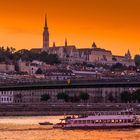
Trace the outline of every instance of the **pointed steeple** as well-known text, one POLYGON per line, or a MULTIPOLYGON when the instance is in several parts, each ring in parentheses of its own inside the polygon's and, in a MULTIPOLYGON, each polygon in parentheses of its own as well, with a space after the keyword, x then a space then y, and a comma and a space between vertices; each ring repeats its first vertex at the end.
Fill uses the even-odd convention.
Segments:
POLYGON ((44 28, 48 28, 47 21, 47 15, 45 15, 45 23, 44 28))
POLYGON ((53 47, 56 47, 55 42, 53 42, 53 47))
POLYGON ((130 56, 130 50, 128 48, 128 53, 130 56))
POLYGON ((66 37, 65 40, 65 47, 69 46, 68 45, 66 37))
POLYGON ((41 50, 46 51, 47 51, 49 47, 49 34, 47 22, 47 16, 45 15, 44 29, 43 34, 43 49, 41 50))
POLYGON ((125 55, 126 59, 130 60, 132 58, 131 55, 129 48, 128 51, 125 55))
POLYGON ((92 47, 93 49, 97 48, 96 44, 97 43, 93 42, 92 47))

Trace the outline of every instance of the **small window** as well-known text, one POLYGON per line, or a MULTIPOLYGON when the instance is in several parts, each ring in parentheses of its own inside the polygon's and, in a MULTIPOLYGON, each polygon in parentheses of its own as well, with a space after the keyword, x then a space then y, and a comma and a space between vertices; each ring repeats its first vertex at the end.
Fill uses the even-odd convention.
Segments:
POLYGON ((111 120, 107 120, 107 123, 111 123, 111 120))
POLYGON ((119 120, 119 123, 122 123, 122 120, 119 120))
POLYGON ((116 122, 114 121, 116 120, 111 120, 112 123, 116 122))
POLYGON ((77 120, 76 121, 75 119, 74 124, 77 124, 77 120))
POLYGON ((86 124, 86 120, 83 120, 83 124, 86 124))
POLYGON ((95 123, 99 123, 99 120, 96 120, 95 123))

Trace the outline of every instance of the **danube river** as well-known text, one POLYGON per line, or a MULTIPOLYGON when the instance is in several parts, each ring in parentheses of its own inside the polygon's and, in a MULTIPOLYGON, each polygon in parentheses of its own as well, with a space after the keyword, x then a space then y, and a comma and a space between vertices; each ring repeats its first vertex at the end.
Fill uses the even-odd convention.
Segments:
POLYGON ((53 123, 57 123, 61 117, 51 116, 47 117, 41 116, 37 117, 0 117, 0 140, 140 140, 140 129, 127 129, 107 130, 69 130, 53 129, 52 126, 41 126, 37 124, 40 122, 48 121, 53 123))

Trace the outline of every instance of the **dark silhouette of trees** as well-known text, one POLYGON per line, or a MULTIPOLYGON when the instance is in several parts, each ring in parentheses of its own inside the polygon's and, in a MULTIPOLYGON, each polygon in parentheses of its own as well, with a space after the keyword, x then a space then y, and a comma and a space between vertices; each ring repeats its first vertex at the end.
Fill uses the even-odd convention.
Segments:
POLYGON ((51 99, 50 95, 48 94, 44 94, 42 95, 41 96, 41 101, 46 101, 46 102, 50 99, 51 99))
POLYGON ((140 89, 137 90, 131 93, 127 91, 122 92, 121 95, 121 102, 125 103, 130 102, 139 102, 140 104, 140 89))
POLYGON ((79 96, 75 95, 70 97, 70 101, 74 103, 80 102, 80 100, 79 96))
POLYGON ((61 92, 57 94, 57 99, 60 100, 64 100, 66 102, 70 102, 77 103, 81 101, 82 99, 85 103, 89 98, 89 94, 85 92, 81 92, 80 95, 78 95, 74 94, 73 96, 69 96, 67 93, 61 92))
POLYGON ((133 102, 139 102, 140 104, 140 89, 136 90, 136 91, 132 93, 132 96, 133 102))
POLYGON ((13 61, 15 49, 12 47, 8 47, 4 48, 3 46, 1 47, 0 48, 0 62, 11 62, 12 59, 13 61))
POLYGON ((70 98, 69 95, 63 92, 57 94, 57 99, 60 100, 65 100, 63 101, 68 102, 70 98))
POLYGON ((121 101, 124 103, 131 102, 132 100, 132 94, 130 92, 126 91, 125 91, 121 93, 121 101))
POLYGON ((80 99, 84 101, 84 102, 88 100, 89 98, 89 94, 86 92, 81 92, 80 95, 80 99))
POLYGON ((127 69, 128 68, 120 63, 117 63, 111 66, 111 71, 119 71, 127 69))
POLYGON ((137 67, 139 67, 140 65, 140 55, 135 55, 134 60, 137 67))
POLYGON ((114 98, 112 94, 110 93, 108 96, 108 100, 112 103, 114 100, 114 98))
POLYGON ((20 59, 24 61, 31 61, 36 60, 44 62, 47 64, 56 64, 60 63, 60 61, 57 54, 49 54, 46 52, 36 53, 32 51, 25 49, 23 49, 16 51, 16 49, 12 47, 8 47, 4 48, 3 46, 1 47, 0 48, 0 62, 7 62, 11 61, 9 62, 13 61, 14 62, 20 60, 20 59))

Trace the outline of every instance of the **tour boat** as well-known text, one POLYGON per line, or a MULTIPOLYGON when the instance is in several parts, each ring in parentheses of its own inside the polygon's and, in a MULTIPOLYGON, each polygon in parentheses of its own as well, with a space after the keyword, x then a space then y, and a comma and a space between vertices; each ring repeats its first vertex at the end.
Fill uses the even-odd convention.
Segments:
POLYGON ((74 117, 76 116, 67 117, 63 119, 61 119, 61 122, 54 125, 54 128, 71 129, 88 129, 92 128, 95 129, 102 128, 100 129, 111 128, 109 129, 116 128, 121 128, 136 127, 140 127, 140 117, 136 115, 130 114, 108 115, 95 114, 95 115, 84 116, 80 116, 74 117))

